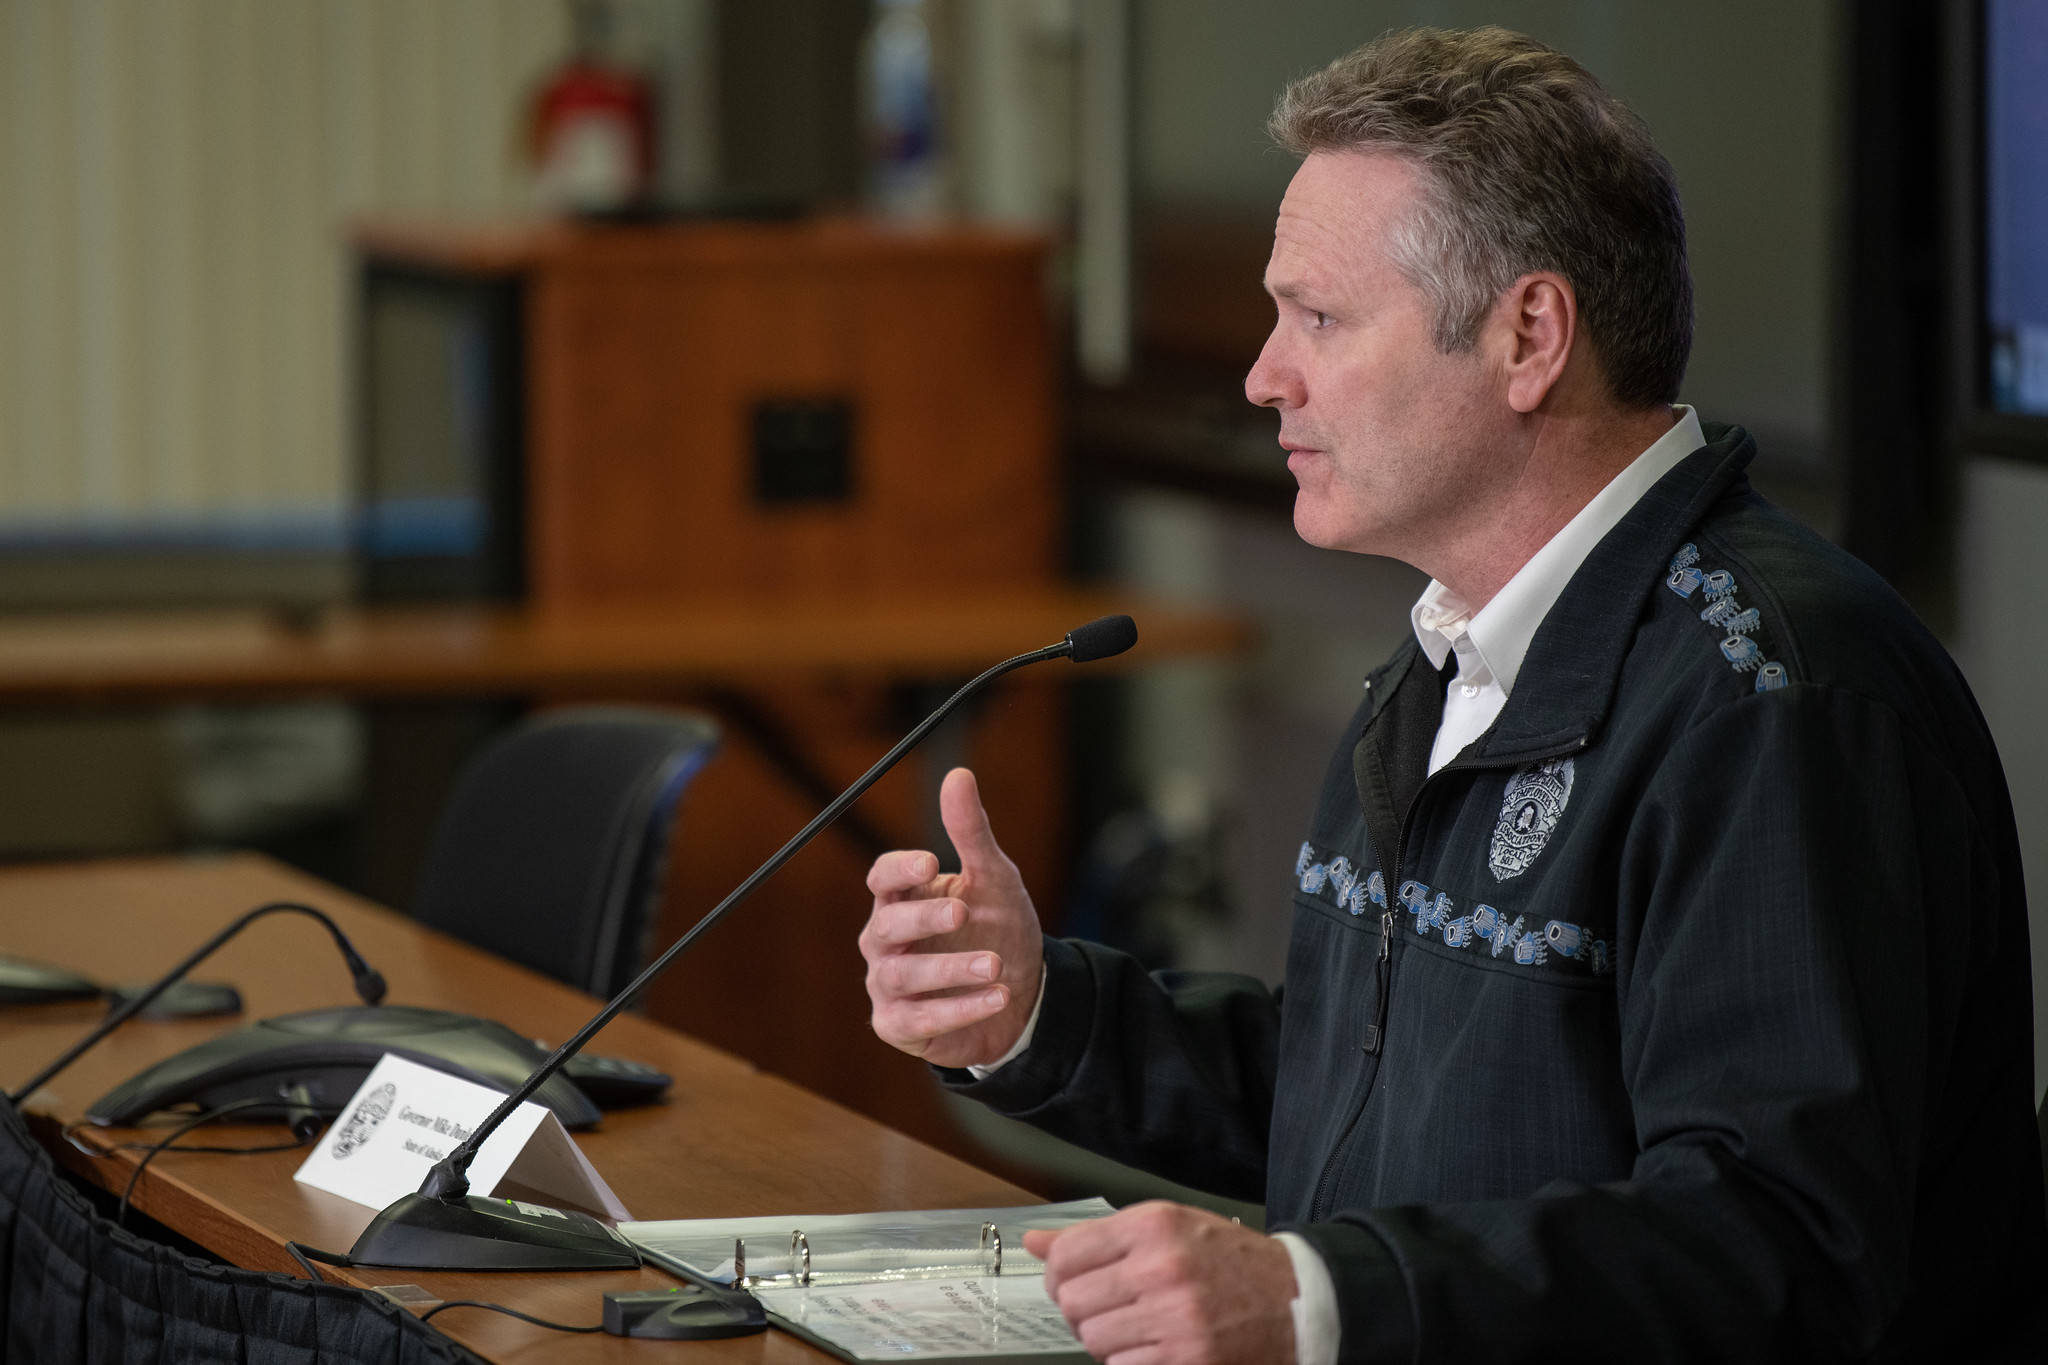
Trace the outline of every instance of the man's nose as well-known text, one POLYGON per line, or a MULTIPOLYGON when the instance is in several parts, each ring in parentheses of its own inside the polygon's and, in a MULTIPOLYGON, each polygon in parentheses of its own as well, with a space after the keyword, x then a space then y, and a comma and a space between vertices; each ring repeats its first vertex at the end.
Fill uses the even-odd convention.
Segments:
POLYGON ((1247 400, 1255 405, 1279 408, 1297 407, 1301 405, 1303 394, 1298 370, 1281 355, 1277 331, 1269 336, 1259 356, 1246 377, 1244 387, 1247 400))

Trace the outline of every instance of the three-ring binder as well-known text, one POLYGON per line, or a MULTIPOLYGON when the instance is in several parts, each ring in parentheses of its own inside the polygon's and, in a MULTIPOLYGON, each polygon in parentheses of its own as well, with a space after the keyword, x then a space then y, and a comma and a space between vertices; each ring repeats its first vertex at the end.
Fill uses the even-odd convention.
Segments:
POLYGON ((734 1238, 731 1281, 738 1288, 791 1287, 806 1288, 830 1285, 963 1275, 1001 1275, 1003 1266, 1003 1244, 1000 1230, 994 1221, 982 1222, 977 1248, 878 1247, 868 1246, 824 1253, 815 1261, 809 1237, 801 1227, 789 1232, 786 1271, 750 1270, 747 1237, 734 1238))

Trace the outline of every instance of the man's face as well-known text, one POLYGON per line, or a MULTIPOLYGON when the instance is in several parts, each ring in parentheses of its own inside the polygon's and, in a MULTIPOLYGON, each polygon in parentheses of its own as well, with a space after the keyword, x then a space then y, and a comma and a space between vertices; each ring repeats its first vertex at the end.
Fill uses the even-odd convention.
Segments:
POLYGON ((1392 235, 1418 201, 1418 173, 1396 157, 1356 152, 1316 152, 1303 161, 1282 201, 1265 286, 1277 304, 1278 320, 1244 386, 1250 402, 1278 409, 1288 466, 1299 484, 1293 520, 1300 537, 1317 546, 1393 556, 1429 571, 1430 547, 1466 531, 1488 503, 1487 477, 1505 464, 1497 458, 1505 410, 1485 347, 1444 355, 1430 338, 1430 303, 1394 266, 1388 250, 1392 235))

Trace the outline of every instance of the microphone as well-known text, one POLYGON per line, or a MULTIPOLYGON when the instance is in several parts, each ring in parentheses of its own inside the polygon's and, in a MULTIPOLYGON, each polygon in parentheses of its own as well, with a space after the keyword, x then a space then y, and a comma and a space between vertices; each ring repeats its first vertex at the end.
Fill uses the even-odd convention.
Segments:
POLYGON ((328 929, 353 976, 356 991, 365 1004, 376 1005, 385 997, 387 986, 382 974, 369 966, 330 917, 318 909, 295 902, 271 902, 243 914, 161 978, 117 1007, 94 1029, 25 1084, 5 1097, 9 1104, 17 1105, 119 1026, 142 1011, 191 970, 255 920, 273 913, 288 911, 313 917, 328 929))
POLYGON ((540 1086, 630 1004, 694 942, 777 871, 969 697, 996 678, 1026 665, 1064 657, 1081 664, 1120 654, 1136 644, 1137 630, 1130 616, 1104 617, 1070 631, 1060 643, 1007 659, 968 681, 706 914, 557 1049, 460 1144, 430 1170, 419 1189, 382 1210, 359 1237, 345 1260, 349 1264, 403 1268, 480 1270, 633 1268, 640 1264, 639 1251, 616 1230, 588 1215, 471 1195, 466 1172, 483 1142, 540 1086))

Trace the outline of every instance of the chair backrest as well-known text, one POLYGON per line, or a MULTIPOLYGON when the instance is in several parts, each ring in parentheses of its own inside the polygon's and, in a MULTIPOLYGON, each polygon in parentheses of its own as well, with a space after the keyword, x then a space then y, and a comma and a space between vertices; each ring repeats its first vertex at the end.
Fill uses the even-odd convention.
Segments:
POLYGON ((460 773, 435 830, 412 911, 420 921, 600 996, 614 995, 641 966, 681 793, 717 746, 718 727, 702 714, 627 707, 583 707, 543 713, 489 744, 460 773))

